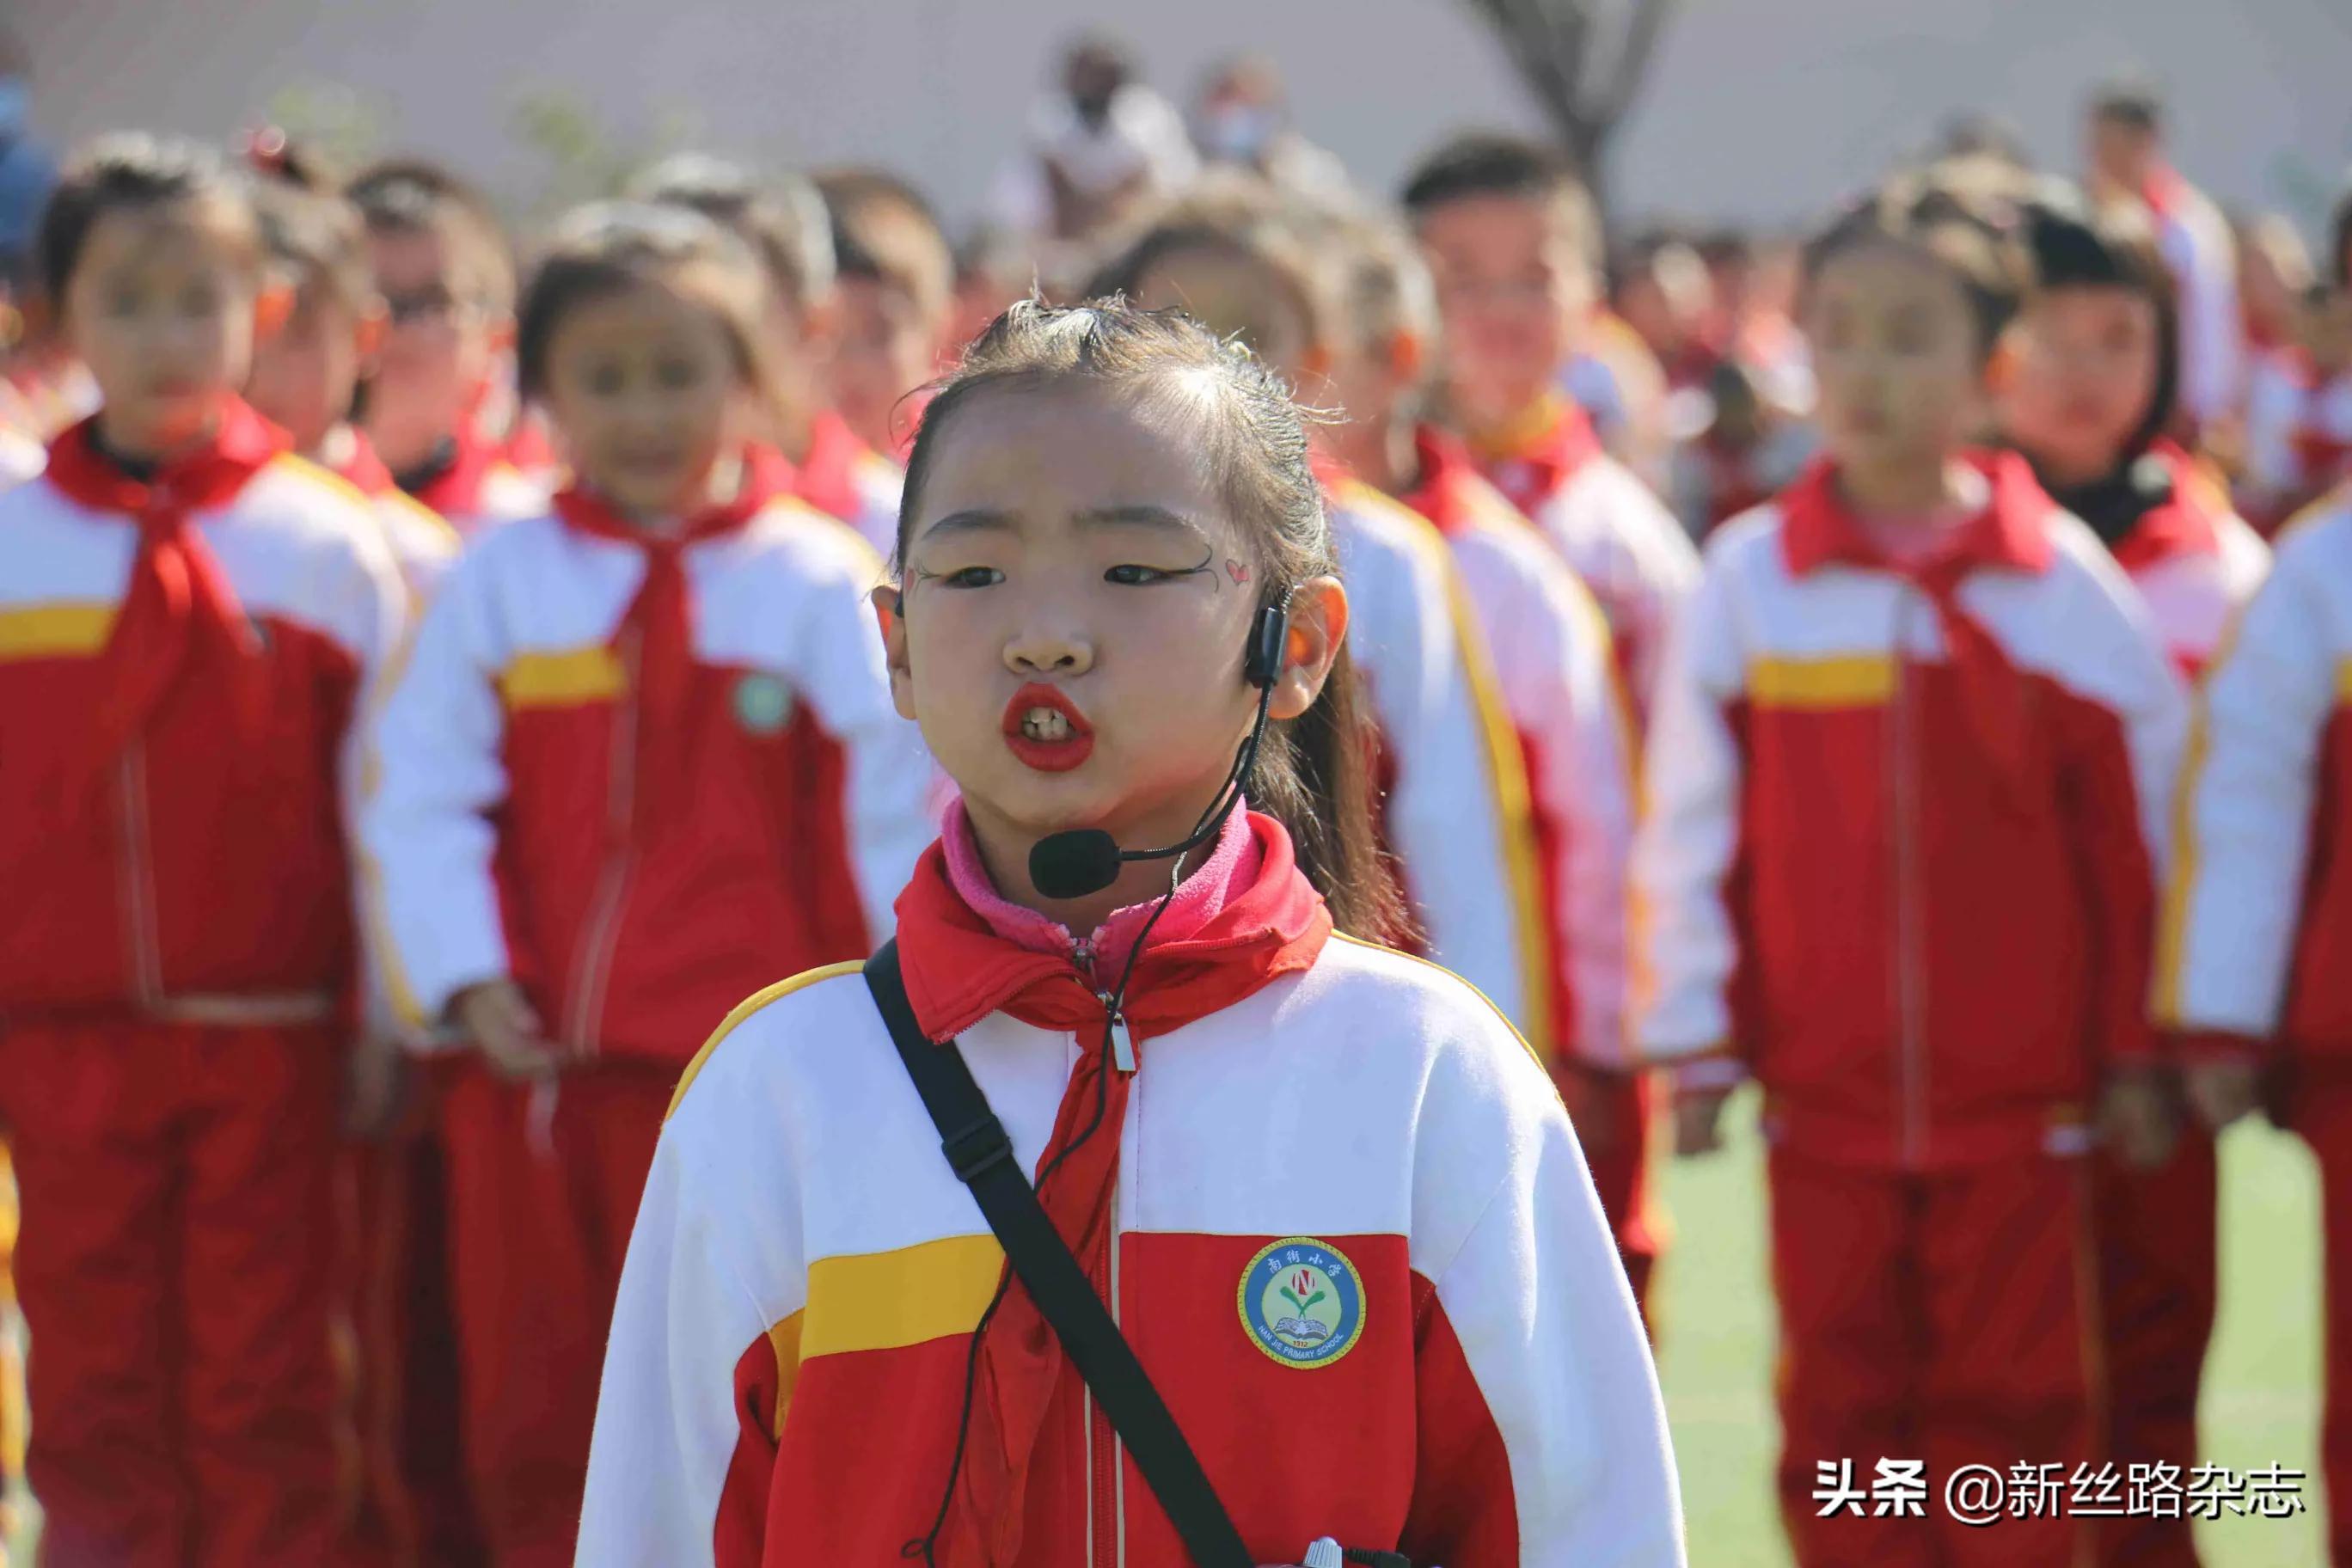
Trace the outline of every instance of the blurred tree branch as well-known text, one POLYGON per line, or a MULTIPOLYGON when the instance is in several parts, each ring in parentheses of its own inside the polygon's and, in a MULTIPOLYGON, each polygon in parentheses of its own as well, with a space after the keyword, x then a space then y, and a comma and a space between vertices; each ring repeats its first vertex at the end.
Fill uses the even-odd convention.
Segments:
POLYGON ((1606 205, 1606 151, 1616 129, 1637 97, 1663 29, 1678 0, 1467 0, 1472 9, 1486 19, 1565 147, 1577 161, 1597 198, 1606 205))

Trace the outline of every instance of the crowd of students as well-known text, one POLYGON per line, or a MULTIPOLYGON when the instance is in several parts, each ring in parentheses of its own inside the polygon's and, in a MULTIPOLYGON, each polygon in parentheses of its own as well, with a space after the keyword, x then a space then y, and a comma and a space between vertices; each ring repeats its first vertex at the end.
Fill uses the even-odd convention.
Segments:
MULTIPOLYGON (((16 283, 0 465, 0 1108, 14 1167, 43 1561, 62 1565, 933 1562, 1177 1561, 1174 1537, 941 1162, 856 970, 894 931, 923 1032, 962 1041, 1064 1236, 1109 1298, 1254 1549, 1287 1562, 1317 1535, 1453 1566, 1681 1560, 1674 1478, 1641 1319, 1662 1241, 1655 1162, 1717 1148, 1727 1097, 1761 1084, 1780 1328, 1783 1510, 1800 1563, 2194 1563, 2186 1521, 1821 1517, 1819 1461, 2189 1468, 2215 1296, 2215 1131, 2261 1108, 2319 1156, 2331 1300, 2352 1289, 2352 201, 2314 282, 2289 230, 2229 227, 2165 161, 2158 106, 2126 90, 2094 105, 2088 188, 2036 174, 1984 138, 1895 173, 1796 247, 1656 229, 1611 249, 1574 171, 1543 144, 1481 132, 1434 146, 1386 204, 1280 129, 1262 66, 1229 70, 1181 178, 1120 140, 1156 126, 1122 60, 1096 48, 1042 130, 1024 219, 953 250, 920 193, 880 170, 803 175, 681 156, 523 246, 456 171, 402 159, 339 177, 273 132, 239 153, 125 133, 68 160, 16 283), (1204 850, 1062 899, 1024 872, 1030 846, 1074 825, 1204 850), (1306 1237, 1339 1326, 1253 1316, 1255 1272, 1306 1237), (1212 810, 1255 709, 1246 810, 1212 810), (1234 662, 1271 616, 1279 658, 1234 662)), ((2330 1318, 2326 1476, 2336 1561, 2352 1562, 2352 1317, 2330 1318)))

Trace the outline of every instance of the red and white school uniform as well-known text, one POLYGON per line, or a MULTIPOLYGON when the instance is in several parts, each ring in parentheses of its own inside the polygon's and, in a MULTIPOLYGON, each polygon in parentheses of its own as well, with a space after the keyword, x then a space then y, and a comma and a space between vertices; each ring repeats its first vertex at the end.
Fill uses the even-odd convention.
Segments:
POLYGON ((504 525, 477 540, 434 599, 374 736, 379 784, 362 816, 397 972, 394 994, 417 1020, 439 1020, 467 985, 506 975, 517 981, 572 1065, 548 1089, 507 1084, 471 1057, 449 1064, 442 1103, 469 1465, 496 1563, 570 1562, 596 1368, 625 1243, 671 1084, 700 1038, 742 994, 813 963, 866 953, 889 930, 889 900, 929 837, 932 769, 914 728, 892 710, 880 638, 866 599, 879 564, 841 525, 755 488, 662 535, 630 526, 584 492, 562 492, 551 514, 504 525))
MULTIPOLYGON (((412 1074, 400 1122, 381 1137, 348 1147, 343 1220, 354 1351, 352 1385, 360 1442, 361 1495, 353 1537, 388 1568, 425 1563, 472 1568, 484 1557, 461 1457, 460 1386, 449 1276, 446 1170, 437 1132, 437 1103, 429 1079, 412 1074)), ((347 424, 331 432, 318 458, 362 496, 404 579, 412 628, 460 551, 460 536, 446 521, 399 489, 363 432, 347 424)), ((397 1041, 404 1026, 391 1016, 379 973, 373 975, 363 1025, 383 1042, 397 1041)))
POLYGON ((234 403, 211 442, 142 482, 100 454, 87 421, 57 439, 44 477, 0 497, 0 880, 16 892, 0 910, 0 1118, 9 1125, 24 1218, 16 1260, 37 1422, 29 1470, 47 1513, 43 1554, 51 1562, 142 1565, 312 1565, 335 1560, 339 1522, 339 1384, 331 1349, 332 1184, 345 1009, 354 977, 345 820, 346 751, 366 680, 399 632, 400 583, 367 518, 340 482, 283 452, 278 431, 234 403))
MULTIPOLYGON (((2216 1310, 2217 1170, 2213 1141, 2189 1117, 2176 1152, 2164 1167, 2146 1172, 2103 1151, 2094 1163, 2107 1457, 2120 1466, 2171 1464, 2185 1475, 2197 1461, 2196 1419, 2201 1373, 2216 1310)), ((2187 679, 2195 680, 2268 571, 2269 550, 2188 455, 2169 441, 2159 441, 2143 460, 2161 464, 2170 479, 2168 495, 2109 545, 2146 605, 2167 654, 2187 679)), ((2101 1525, 2101 1560, 2126 1568, 2194 1567, 2198 1560, 2187 1518, 2128 1518, 2101 1525)))
POLYGON ((2300 349, 2278 350, 2254 362, 2246 410, 2246 468, 2242 489, 2259 521, 2273 525, 2298 506, 2352 475, 2352 369, 2324 374, 2300 349))
POLYGON ((885 563, 895 553, 904 475, 898 464, 865 445, 838 414, 825 408, 811 422, 807 450, 796 465, 771 449, 762 449, 763 459, 777 464, 777 488, 855 530, 885 563))
POLYGON ((1433 522, 1450 546, 1493 668, 1526 787, 1528 832, 1514 857, 1514 872, 1538 907, 1523 922, 1542 945, 1527 964, 1543 982, 1519 1026, 1557 1077, 1587 1075, 1610 1100, 1612 1137, 1586 1152, 1638 1302, 1643 1300, 1662 1236, 1648 1194, 1651 1116, 1646 1075, 1636 1070, 1624 1020, 1626 874, 1634 815, 1632 742, 1606 621, 1575 575, 1538 539, 1451 438, 1426 426, 1417 435, 1419 485, 1401 500, 1433 522))
POLYGON ((2333 1563, 2352 1563, 2352 1315, 2343 1305, 2352 1299, 2352 489, 2341 490, 2278 536, 2272 571, 2205 674, 2183 784, 2154 995, 2154 1016, 2189 1052, 2252 1053, 2279 1070, 2285 1118, 2314 1149, 2320 1169, 2326 1247, 2327 1383, 2323 1446, 2333 1563))
POLYGON ((2179 407, 2197 429, 2205 429, 2237 411, 2245 390, 2245 347, 2237 278, 2237 244, 2229 221, 2214 203, 2169 166, 2158 165, 2137 193, 2152 216, 2157 246, 2176 283, 2179 325, 2178 365, 2179 407))
POLYGON ((1524 773, 1491 659, 1444 541, 1430 522, 1370 486, 1334 472, 1325 475, 1326 504, 1351 610, 1346 646, 1364 683, 1375 731, 1376 834, 1396 858, 1400 882, 1420 926, 1419 951, 1458 973, 1517 1020, 1538 1022, 1549 1011, 1550 982, 1542 963, 1541 908, 1523 850, 1532 840, 1524 773))
POLYGON ((1697 576, 1697 555, 1685 532, 1662 501, 1631 469, 1605 453, 1582 409, 1564 399, 1552 399, 1531 410, 1517 429, 1490 435, 1475 447, 1481 471, 1561 554, 1601 606, 1616 638, 1618 660, 1634 703, 1637 722, 1646 721, 1669 620, 1697 576))
MULTIPOLYGON (((959 1044, 1025 1170, 1062 1157, 1043 1198, 1183 1431, 1256 1562, 1296 1562, 1317 1536, 1461 1568, 1588 1563, 1672 1568, 1683 1561, 1672 1459, 1649 1356, 1573 1133, 1541 1070, 1505 1021, 1455 977, 1418 960, 1337 936, 1276 822, 1239 813, 1150 931, 1126 996, 1132 1067, 1105 1056, 1102 987, 1124 963, 1153 906, 1121 909, 1088 942, 996 896, 961 819, 898 901, 903 975, 923 1032, 959 1044)), ((1002 1251, 950 1168, 855 966, 838 965, 770 988, 741 1006, 689 1069, 658 1149, 606 1359, 579 1561, 584 1565, 884 1563, 929 1532, 951 1472, 974 1331, 1004 1274, 1002 1251)), ((940 1561, 1175 1568, 1188 1559, 1164 1514, 1022 1287, 1013 1286, 979 1342, 975 1396, 940 1561)))
POLYGON ((2012 1521, 1981 1532, 1950 1521, 1817 1519, 1816 1460, 1926 1459, 1931 1479, 1966 1464, 2077 1460, 2092 1454, 2086 1314, 2085 1115, 2105 1067, 2149 1057, 2143 996, 2153 905, 2151 858, 2185 722, 2183 693, 2129 585, 2088 529, 2055 510, 2019 458, 1989 462, 1985 502, 1921 562, 1895 568, 1845 505, 1825 464, 1775 502, 1719 530, 1670 646, 1645 783, 1649 809, 1635 852, 1638 1039, 1676 1063, 1726 1052, 1763 1085, 1781 1350, 1783 1510, 1801 1564, 2064 1563, 2072 1548, 2066 1521, 2012 1521))
POLYGON ((498 524, 544 514, 550 502, 550 479, 520 470, 507 459, 503 446, 467 428, 452 438, 420 469, 398 474, 399 488, 468 540, 498 524))

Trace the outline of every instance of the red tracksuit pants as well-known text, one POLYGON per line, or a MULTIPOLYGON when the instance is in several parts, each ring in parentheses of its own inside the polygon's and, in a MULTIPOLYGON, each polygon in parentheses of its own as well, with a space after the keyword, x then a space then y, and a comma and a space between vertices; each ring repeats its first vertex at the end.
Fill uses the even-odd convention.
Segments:
POLYGON ((225 1027, 125 1022, 14 1023, 0 1042, 0 1111, 11 1128, 23 1215, 16 1274, 31 1346, 28 1373, 35 1424, 28 1475, 47 1514, 41 1560, 52 1568, 314 1568, 337 1562, 352 1454, 331 1338, 333 1319, 332 1228, 340 1048, 329 1027, 225 1027))
MULTIPOLYGON (((2095 1156, 2091 1172, 2098 1264, 2105 1456, 2125 1472, 2133 1465, 2172 1464, 2185 1480, 2196 1461, 2199 1389, 2217 1306, 2217 1164, 2213 1141, 2191 1123, 2172 1160, 2156 1171, 2135 1171, 2109 1155, 2095 1156)), ((2183 1518, 2104 1518, 2095 1529, 2101 1568, 2198 1568, 2191 1524, 2183 1518)))
POLYGON ((1945 1480, 1964 1466, 1989 1465, 2006 1478, 2018 1461, 2062 1464, 2064 1477, 2091 1454, 2092 1390, 2085 1338, 2092 1310, 2086 1178, 2082 1161, 2033 1156, 1934 1174, 1908 1175, 1822 1162, 1777 1147, 1769 1154, 1772 1268, 1782 1327, 1778 1394, 1785 1440, 1779 1477, 1784 1521, 1800 1568, 2070 1568, 2076 1547, 2074 1521, 2062 1517, 2005 1518, 1982 1529, 1957 1522, 1945 1510, 1945 1480), (1880 1459, 1925 1460, 1925 1517, 1837 1514, 1820 1518, 1817 1465, 1851 1459, 1853 1484, 1868 1493, 1880 1459))
POLYGON ((450 1199, 451 1269, 457 1321, 467 1459, 481 1525, 497 1568, 562 1568, 572 1561, 605 1342, 631 1229, 678 1069, 673 1065, 600 1060, 562 1074, 551 1091, 499 1080, 474 1058, 451 1070, 441 1109, 450 1199))
POLYGON ((455 1315, 450 1297, 446 1172, 428 1095, 427 1103, 409 1124, 386 1140, 347 1150, 346 1228, 352 1315, 357 1346, 356 1412, 364 1470, 355 1535, 362 1551, 357 1568, 480 1568, 487 1562, 465 1472, 455 1315))
POLYGON ((2323 1078, 2314 1075, 2297 1086, 2293 1094, 2293 1125, 2315 1152, 2320 1174, 2325 1258, 2325 1352, 2326 1371, 2321 1454, 2328 1515, 2329 1561, 2337 1568, 2352 1568, 2352 1079, 2331 1073, 2323 1078))

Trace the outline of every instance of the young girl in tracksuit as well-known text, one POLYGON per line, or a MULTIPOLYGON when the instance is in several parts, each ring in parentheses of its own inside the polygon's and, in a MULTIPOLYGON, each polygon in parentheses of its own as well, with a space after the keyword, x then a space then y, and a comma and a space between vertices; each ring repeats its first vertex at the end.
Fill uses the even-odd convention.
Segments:
POLYGON ((1811 249, 1809 315, 1828 456, 1791 489, 1711 538, 1701 584, 1671 637, 1645 777, 1649 809, 1635 852, 1642 1045, 1678 1067, 1677 1142, 1689 1152, 1713 1146, 1727 1083, 1749 1073, 1764 1087, 1775 1284, 1780 1312, 1781 1501, 1800 1564, 2067 1564, 2072 1521, 2044 1514, 1972 1530, 1936 1503, 1960 1466, 2078 1462, 2095 1456, 2085 1160, 2094 1106, 2127 1158, 2160 1158, 2166 1133, 2143 1005, 2152 921, 2151 859, 2184 722, 2184 695, 2130 586, 2091 531, 2052 504, 2020 458, 1969 457, 2013 270, 2002 237, 1948 199, 1895 186, 1845 215, 1811 249), (1844 1462, 1866 1494, 1880 1459, 1926 1461, 1927 1518, 1822 1509, 1814 1492, 1844 1462))
MULTIPOLYGON (((2089 526, 2132 581, 2174 666, 2194 679, 2267 571, 2269 552, 2252 529, 2231 512, 2220 487, 2163 433, 2173 416, 2175 316, 2170 279, 2142 223, 2044 204, 2029 209, 2024 226, 2033 278, 2027 301, 2007 336, 2000 398, 2002 432, 2028 459, 2053 500, 2089 526)), ((2187 1474, 2197 1461, 2196 1424, 2200 1376, 2216 1309, 2217 1172, 2213 1140, 2189 1126, 2168 1162, 2143 1173, 2105 1150, 2094 1161, 2107 1458, 2121 1466, 2170 1463, 2187 1474)), ((2101 1560, 2126 1568, 2196 1564, 2189 1519, 2126 1517, 2101 1526, 2101 1560)), ((2177 1062, 2166 1062, 2167 1091, 2178 1097, 2177 1062)))
POLYGON ((845 528, 760 489, 755 472, 735 460, 765 383, 756 328, 764 299, 758 266, 734 239, 697 214, 630 206, 577 214, 534 279, 520 320, 523 388, 554 416, 579 475, 549 512, 483 536, 440 587, 374 736, 379 784, 363 819, 395 963, 394 992, 418 1018, 451 1022, 476 1047, 450 1065, 442 1100, 468 1460, 494 1562, 521 1565, 571 1561, 598 1359, 627 1233, 677 1068, 740 994, 812 963, 866 952, 889 928, 889 902, 929 835, 930 768, 914 734, 889 711, 885 674, 863 602, 880 564, 845 528))
POLYGON ((31 1480, 46 1510, 44 1561, 179 1568, 294 1568, 339 1561, 341 1397, 332 1346, 331 1197, 346 1016, 355 978, 345 804, 362 690, 400 631, 400 581, 362 506, 237 398, 268 293, 252 205, 207 153, 127 136, 96 145, 69 169, 46 211, 38 249, 46 284, 104 403, 53 442, 45 474, 0 496, 0 1116, 8 1125, 24 1217, 16 1279, 33 1342, 31 1480))
MULTIPOLYGON (((1682 1561, 1672 1468, 1646 1349, 1570 1128, 1537 1063, 1493 1009, 1446 972, 1343 934, 1381 921, 1334 544, 1296 409, 1258 363, 1183 317, 1110 304, 1061 310, 1018 305, 990 329, 929 408, 911 461, 897 588, 880 590, 895 695, 962 793, 898 904, 899 960, 922 1032, 960 1045, 1027 1171, 1052 1165, 1042 1202, 1113 1311, 1257 1562, 1291 1563, 1318 1536, 1454 1567, 1682 1561), (1040 837, 1083 826, 1134 848, 1174 842, 1212 814, 1261 697, 1243 678, 1244 639, 1265 607, 1287 605, 1289 629, 1265 699, 1276 721, 1241 808, 1189 859, 1132 864, 1101 894, 1055 901, 1024 871, 1040 837)), ((1019 1284, 1003 1293, 1003 1255, 951 1168, 855 965, 805 973, 750 999, 688 1073, 656 1155, 607 1360, 582 1542, 584 1564, 878 1563, 1173 1565, 1187 1560, 1158 1503, 1019 1284)))

